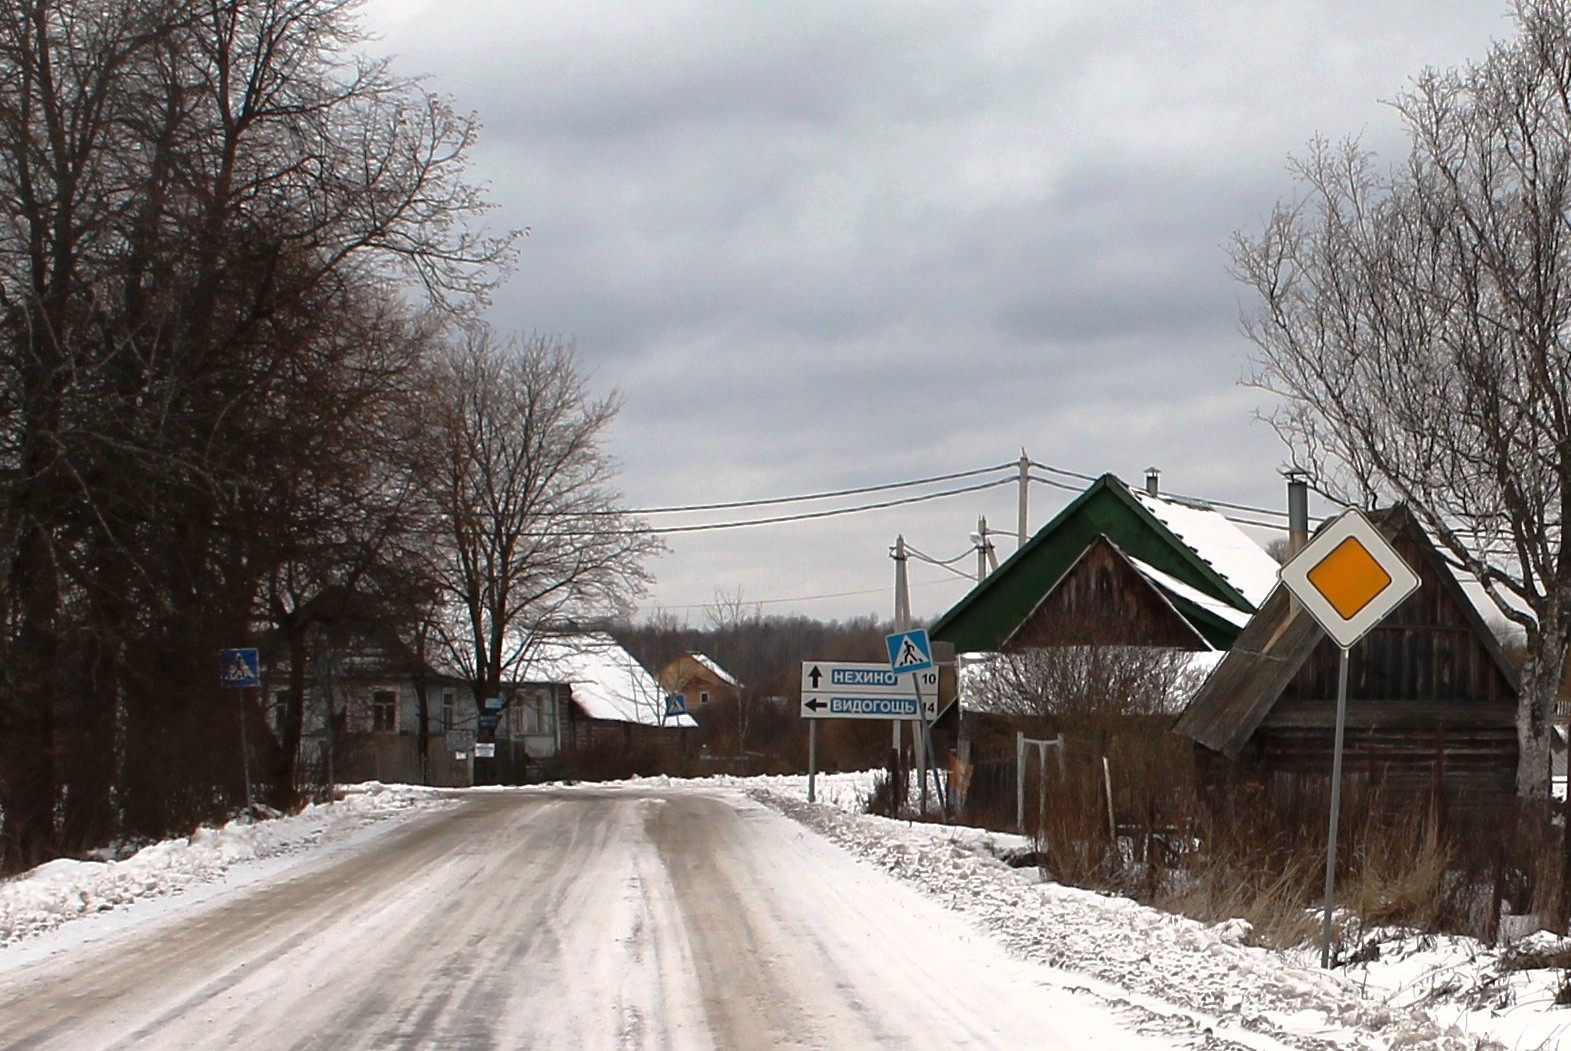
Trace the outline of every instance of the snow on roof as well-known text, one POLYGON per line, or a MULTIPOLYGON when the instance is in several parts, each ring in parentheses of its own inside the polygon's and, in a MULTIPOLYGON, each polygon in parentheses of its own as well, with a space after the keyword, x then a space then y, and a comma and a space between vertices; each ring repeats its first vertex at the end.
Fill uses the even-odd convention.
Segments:
POLYGON ((1150 582, 1158 588, 1198 606, 1240 628, 1248 623, 1252 615, 1234 608, 1160 570, 1141 560, 1126 555, 1130 563, 1150 582))
POLYGON ((741 685, 734 677, 711 658, 704 654, 690 651, 690 656, 723 683, 737 689, 742 689, 741 685))
POLYGON ((1142 490, 1129 487, 1135 498, 1172 533, 1195 552, 1257 609, 1277 583, 1279 567, 1275 560, 1238 527, 1213 508, 1152 496, 1142 490))
POLYGON ((674 727, 694 727, 699 724, 688 714, 664 718, 664 691, 656 680, 629 652, 606 633, 597 632, 571 636, 559 636, 536 640, 517 677, 520 681, 570 684, 574 701, 589 717, 602 720, 674 727))

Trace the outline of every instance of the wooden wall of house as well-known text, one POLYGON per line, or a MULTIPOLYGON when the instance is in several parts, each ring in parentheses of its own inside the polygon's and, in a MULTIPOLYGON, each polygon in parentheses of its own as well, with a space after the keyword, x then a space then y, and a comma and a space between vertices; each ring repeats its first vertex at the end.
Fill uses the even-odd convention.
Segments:
MULTIPOLYGON (((1514 790, 1518 750, 1515 727, 1516 694, 1480 634, 1481 622, 1458 604, 1467 600, 1455 586, 1439 579, 1436 556, 1404 533, 1395 543, 1401 555, 1421 574, 1421 587, 1350 651, 1344 768, 1350 776, 1368 778, 1373 789, 1393 793, 1427 792, 1442 782, 1448 796, 1511 794, 1514 790)), ((1274 777, 1329 776, 1332 761, 1340 650, 1324 637, 1289 682, 1248 745, 1254 765, 1274 777)))
POLYGON ((1057 645, 1132 645, 1197 649, 1206 648, 1194 631, 1131 565, 1102 537, 1092 545, 1009 640, 1009 648, 1057 645))

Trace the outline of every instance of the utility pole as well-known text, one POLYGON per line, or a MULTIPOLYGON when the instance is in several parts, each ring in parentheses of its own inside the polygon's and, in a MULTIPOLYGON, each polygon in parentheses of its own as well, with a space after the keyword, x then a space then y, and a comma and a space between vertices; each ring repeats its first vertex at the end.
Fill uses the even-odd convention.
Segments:
MULTIPOLYGON (((906 549, 903 535, 898 535, 890 554, 895 564, 894 591, 894 621, 897 632, 909 629, 911 621, 906 549)), ((892 800, 891 817, 897 817, 900 805, 905 801, 906 774, 904 764, 901 720, 895 720, 891 722, 892 740, 889 768, 892 800)))
POLYGON ((894 596, 894 619, 896 630, 908 630, 911 620, 907 564, 908 559, 903 535, 898 535, 891 551, 891 556, 895 563, 894 596))
POLYGON ((1024 546, 1028 537, 1028 495, 1030 459, 1023 447, 1018 464, 1019 475, 1018 480, 1017 542, 1017 550, 1024 546))
POLYGON ((980 516, 978 522, 977 530, 971 537, 977 553, 977 567, 976 578, 979 583, 984 580, 989 573, 997 569, 997 561, 995 549, 991 542, 986 517, 980 516))

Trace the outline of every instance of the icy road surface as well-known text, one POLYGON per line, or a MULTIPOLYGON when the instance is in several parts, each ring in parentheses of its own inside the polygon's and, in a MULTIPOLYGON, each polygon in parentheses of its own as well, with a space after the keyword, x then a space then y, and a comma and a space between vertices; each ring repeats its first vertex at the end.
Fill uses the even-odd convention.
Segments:
POLYGON ((0 1048, 353 1048, 532 1049, 995 1048, 1172 1048, 1175 1042, 1135 1032, 1136 1018, 1041 980, 1041 968, 1015 960, 965 920, 794 822, 732 791, 672 791, 657 786, 470 795, 456 808, 422 814, 358 852, 295 868, 286 877, 0 974, 0 1048))

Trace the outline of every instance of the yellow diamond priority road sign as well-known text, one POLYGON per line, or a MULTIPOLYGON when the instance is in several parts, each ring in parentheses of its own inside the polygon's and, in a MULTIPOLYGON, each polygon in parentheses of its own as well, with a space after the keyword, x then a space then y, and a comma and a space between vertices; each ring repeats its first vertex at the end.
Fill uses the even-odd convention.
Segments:
POLYGON ((1358 510, 1349 510, 1323 528, 1299 554, 1281 568, 1279 577, 1339 647, 1348 649, 1385 617, 1420 585, 1418 576, 1371 523, 1358 510))

